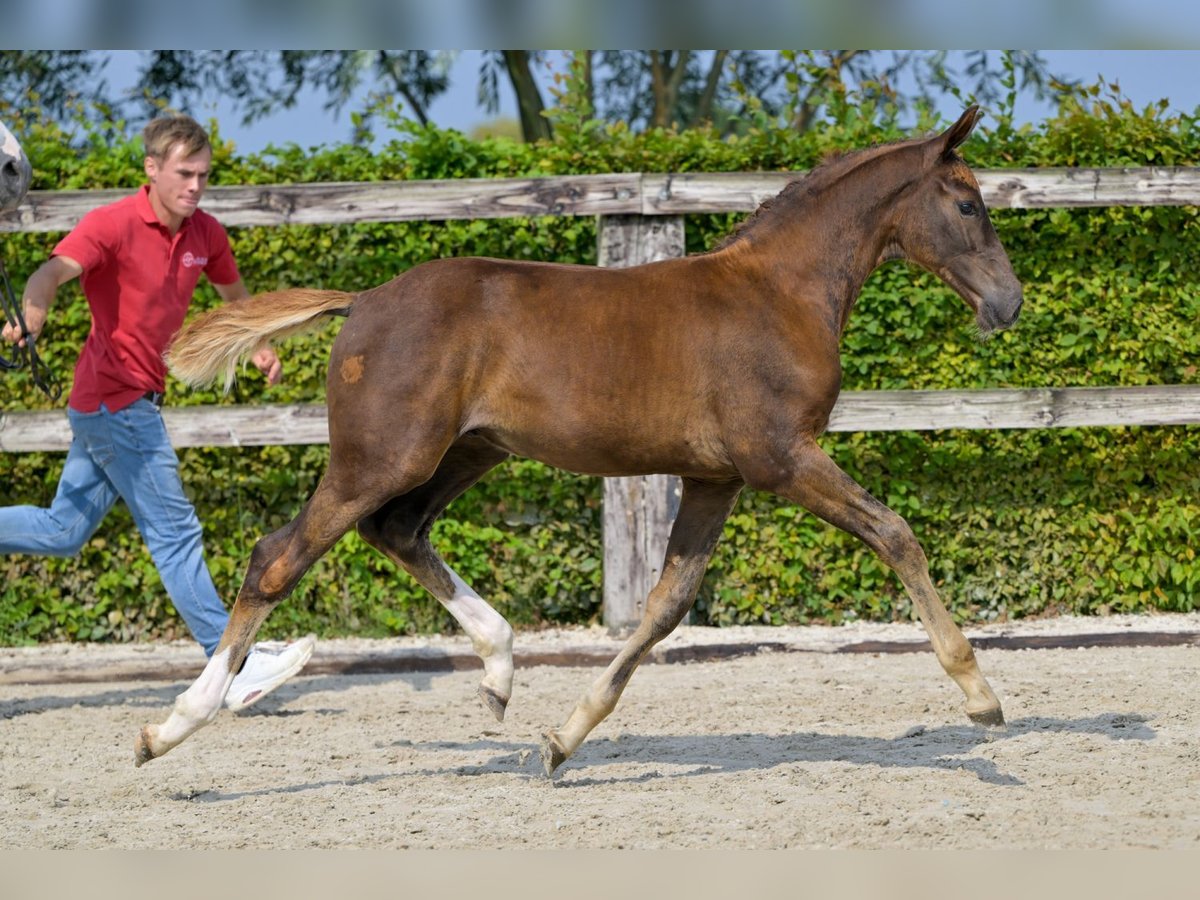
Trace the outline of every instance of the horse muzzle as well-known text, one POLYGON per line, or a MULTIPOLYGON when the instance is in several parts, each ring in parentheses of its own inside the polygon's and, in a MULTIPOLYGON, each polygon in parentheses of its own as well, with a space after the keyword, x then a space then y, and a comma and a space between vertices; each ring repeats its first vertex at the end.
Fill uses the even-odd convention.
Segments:
POLYGON ((1016 323, 1023 305, 1023 292, 1019 283, 1014 290, 1002 295, 989 297, 979 307, 977 315, 978 324, 985 334, 1007 329, 1016 323))

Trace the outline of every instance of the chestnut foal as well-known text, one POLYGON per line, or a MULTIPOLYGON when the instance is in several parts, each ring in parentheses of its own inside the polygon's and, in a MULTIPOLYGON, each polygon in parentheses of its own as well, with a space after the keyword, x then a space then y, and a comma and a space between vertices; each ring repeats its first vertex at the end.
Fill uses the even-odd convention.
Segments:
POLYGON ((979 119, 974 106, 940 136, 873 147, 840 157, 788 186, 713 252, 625 269, 464 258, 431 261, 362 294, 309 290, 276 291, 208 313, 183 330, 169 355, 174 374, 191 385, 231 378, 238 359, 271 341, 305 329, 329 313, 349 316, 333 345, 328 378, 330 461, 325 477, 295 520, 257 543, 219 650, 162 726, 143 727, 135 746, 137 764, 164 754, 213 718, 260 625, 311 565, 351 528, 415 577, 456 616, 484 661, 481 697, 501 719, 513 686, 512 629, 438 557, 428 538, 434 521, 452 500, 512 453, 578 473, 606 476, 660 473, 681 475, 684 489, 660 580, 649 596, 643 621, 562 726, 544 736, 541 757, 550 775, 610 712, 645 653, 675 628, 692 603, 723 525, 743 486, 774 492, 864 540, 899 574, 944 669, 966 694, 966 715, 985 726, 1003 724, 1001 706, 931 582, 926 557, 908 525, 841 471, 817 445, 840 389, 839 339, 865 279, 885 260, 906 259, 936 274, 967 302, 984 334, 1016 322, 1023 292, 989 219, 976 180, 956 151, 979 119))

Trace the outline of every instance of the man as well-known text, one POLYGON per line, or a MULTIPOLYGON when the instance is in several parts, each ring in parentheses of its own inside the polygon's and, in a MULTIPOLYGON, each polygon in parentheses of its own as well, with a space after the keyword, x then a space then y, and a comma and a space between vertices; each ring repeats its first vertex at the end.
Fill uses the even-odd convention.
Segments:
MULTIPOLYGON (((28 280, 23 297, 26 336, 11 324, 4 326, 3 339, 18 344, 41 333, 59 285, 80 276, 94 323, 76 365, 68 412, 73 438, 56 494, 49 509, 21 506, 0 509, 0 552, 68 556, 78 552, 119 496, 125 501, 146 543, 171 600, 208 656, 214 653, 228 620, 203 558, 201 525, 183 491, 176 456, 159 413, 167 376, 162 354, 183 321, 202 270, 226 302, 248 298, 222 225, 197 207, 208 183, 212 152, 206 131, 191 118, 180 116, 153 119, 144 131, 146 184, 138 193, 89 212, 28 280)), ((256 702, 301 669, 311 655, 315 641, 311 635, 290 644, 256 643, 230 688, 225 704, 236 711, 256 702)), ((273 350, 263 349, 252 360, 272 385, 280 380, 281 365, 273 350)))

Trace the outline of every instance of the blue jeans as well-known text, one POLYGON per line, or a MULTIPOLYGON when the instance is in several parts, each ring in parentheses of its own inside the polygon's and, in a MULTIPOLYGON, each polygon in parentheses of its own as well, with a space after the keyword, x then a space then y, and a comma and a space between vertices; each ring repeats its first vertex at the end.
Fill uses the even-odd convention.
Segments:
POLYGON ((67 409, 73 437, 55 497, 49 509, 26 506, 0 508, 0 552, 66 556, 76 555, 120 496, 125 501, 146 544, 172 602, 207 655, 213 654, 228 621, 203 557, 202 530, 194 509, 185 495, 178 471, 178 459, 168 437, 159 409, 142 399, 113 414, 104 405, 94 414, 67 409))

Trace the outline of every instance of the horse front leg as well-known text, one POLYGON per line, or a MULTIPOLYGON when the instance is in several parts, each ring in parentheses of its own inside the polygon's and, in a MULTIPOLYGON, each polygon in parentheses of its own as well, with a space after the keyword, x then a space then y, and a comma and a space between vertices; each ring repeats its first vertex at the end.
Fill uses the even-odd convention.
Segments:
POLYGON ((766 487, 811 511, 826 521, 862 539, 896 572, 911 599, 941 665, 966 696, 965 712, 972 721, 983 726, 1003 726, 1004 719, 1000 703, 978 666, 973 649, 942 603, 930 578, 927 559, 911 528, 903 518, 874 498, 845 473, 814 443, 808 442, 793 455, 793 468, 766 487))
POLYGON ((580 700, 564 725, 543 735, 541 757, 547 776, 552 776, 557 768, 578 749, 586 737, 614 708, 637 667, 651 648, 674 630, 695 600, 705 569, 719 539, 723 525, 742 487, 742 482, 707 483, 684 478, 679 511, 669 539, 662 575, 649 595, 643 619, 610 665, 580 700))

